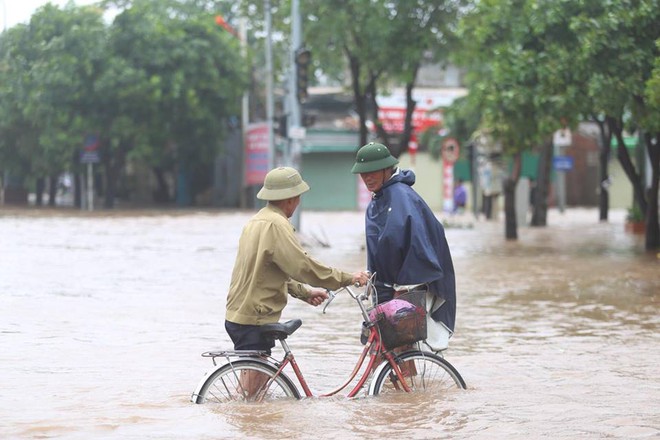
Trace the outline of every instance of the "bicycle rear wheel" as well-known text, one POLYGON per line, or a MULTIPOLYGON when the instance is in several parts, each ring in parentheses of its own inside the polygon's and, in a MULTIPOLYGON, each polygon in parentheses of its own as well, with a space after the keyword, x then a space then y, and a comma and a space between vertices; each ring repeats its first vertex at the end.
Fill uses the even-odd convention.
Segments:
MULTIPOLYGON (((427 391, 436 392, 441 392, 453 389, 466 389, 466 385, 463 379, 456 369, 445 359, 432 353, 419 351, 410 351, 396 357, 397 364, 402 371, 407 384, 413 392, 427 391)), ((384 366, 373 380, 369 390, 369 394, 378 395, 392 393, 405 392, 403 387, 389 363, 384 366)))
POLYGON ((244 359, 226 364, 211 374, 202 386, 196 398, 196 403, 224 403, 238 401, 267 401, 290 398, 299 399, 300 395, 296 387, 286 375, 282 374, 276 375, 277 369, 262 361, 251 359, 244 359))

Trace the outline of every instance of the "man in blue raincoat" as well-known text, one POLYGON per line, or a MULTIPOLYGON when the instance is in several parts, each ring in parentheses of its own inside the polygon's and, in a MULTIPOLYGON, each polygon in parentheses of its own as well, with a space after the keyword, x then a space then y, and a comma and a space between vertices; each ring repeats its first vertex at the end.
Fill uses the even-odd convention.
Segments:
POLYGON ((427 204, 412 187, 415 182, 414 171, 397 168, 398 160, 392 156, 386 146, 372 142, 362 147, 357 153, 356 162, 352 169, 352 174, 359 174, 373 196, 366 212, 367 269, 376 275, 376 282, 379 304, 394 297, 393 284, 404 285, 428 283, 430 292, 434 295, 434 304, 430 311, 434 321, 443 323, 451 334, 454 330, 456 307, 455 273, 450 252, 443 227, 427 204))

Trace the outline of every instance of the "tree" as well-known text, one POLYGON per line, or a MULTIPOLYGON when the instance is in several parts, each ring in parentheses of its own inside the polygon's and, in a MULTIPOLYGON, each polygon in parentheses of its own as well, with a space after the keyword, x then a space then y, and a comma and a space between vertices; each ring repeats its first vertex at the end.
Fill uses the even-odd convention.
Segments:
POLYGON ((660 114, 648 100, 647 88, 651 82, 653 67, 660 53, 655 43, 660 37, 660 28, 656 25, 660 19, 660 3, 656 0, 641 0, 633 1, 621 0, 608 2, 578 2, 562 1, 557 6, 569 9, 563 14, 563 22, 567 23, 566 33, 572 37, 560 42, 555 51, 555 59, 562 69, 551 83, 569 90, 578 90, 577 98, 583 105, 578 109, 583 115, 596 115, 597 120, 604 121, 606 128, 603 132, 603 148, 610 149, 609 135, 617 140, 617 157, 634 189, 634 201, 646 214, 646 250, 654 250, 660 248, 660 230, 658 224, 658 159, 660 151, 657 123, 660 114), (641 133, 652 168, 651 185, 646 191, 642 170, 636 168, 623 141, 624 130, 641 133))
MULTIPOLYGON (((107 156, 116 162, 113 169, 120 167, 128 155, 145 161, 152 166, 159 182, 164 185, 163 173, 172 172, 178 181, 177 200, 181 205, 193 204, 195 194, 210 186, 211 164, 220 147, 220 140, 225 132, 225 119, 238 113, 240 97, 245 86, 245 63, 239 54, 238 40, 215 24, 214 14, 201 7, 199 2, 136 0, 116 18, 110 30, 111 34, 109 48, 115 59, 98 86, 108 100, 107 105, 113 112, 99 114, 99 121, 104 121, 107 156), (113 89, 122 91, 121 96, 110 95, 113 89)), ((158 193, 167 195, 168 189, 160 187, 158 193)))
MULTIPOLYGON (((635 190, 635 198, 647 214, 647 249, 658 248, 657 191, 646 199, 639 174, 635 168, 623 143, 623 128, 644 128, 647 150, 652 162, 659 156, 657 135, 652 121, 657 121, 657 110, 647 104, 645 92, 658 51, 654 43, 659 37, 657 24, 660 12, 657 0, 596 2, 509 0, 487 0, 480 3, 462 23, 463 35, 473 36, 466 46, 463 59, 472 67, 470 97, 482 107, 482 121, 505 145, 509 153, 514 155, 527 145, 539 143, 558 127, 563 118, 569 126, 588 115, 604 115, 608 130, 618 141, 617 155, 635 190), (646 210, 646 203, 654 204, 654 208, 646 210)), ((657 187, 657 173, 653 172, 651 190, 657 187)), ((509 179, 509 184, 515 181, 515 168, 509 179)), ((511 229, 507 227, 507 239, 511 229)))
POLYGON ((4 73, 6 77, 4 98, 7 106, 14 109, 7 119, 3 118, 3 125, 15 135, 9 137, 9 144, 5 145, 19 162, 24 164, 22 171, 37 180, 37 203, 41 202, 42 181, 45 176, 50 176, 50 205, 55 203, 55 184, 57 176, 64 171, 72 170, 71 156, 81 144, 81 131, 85 126, 85 117, 92 99, 91 87, 96 71, 95 66, 101 56, 105 30, 99 9, 89 7, 60 9, 49 4, 36 11, 27 26, 20 25, 7 34, 4 73))
POLYGON ((17 189, 22 190, 25 183, 25 179, 31 171, 31 159, 36 154, 37 136, 32 121, 25 116, 24 112, 28 94, 27 73, 32 61, 28 27, 24 25, 20 25, 4 32, 0 38, 0 52, 1 56, 0 73, 0 162, 3 166, 2 173, 9 173, 16 182, 17 189))
POLYGON ((505 238, 513 240, 517 239, 517 229, 514 200, 514 193, 520 174, 520 164, 522 152, 542 143, 559 125, 561 116, 568 113, 571 101, 569 97, 548 88, 544 78, 552 73, 546 60, 545 46, 550 39, 556 36, 554 29, 540 26, 529 17, 535 3, 522 0, 482 1, 460 23, 460 33, 463 43, 462 50, 456 56, 457 61, 469 67, 468 84, 470 91, 467 101, 473 101, 468 107, 481 109, 480 128, 502 145, 505 154, 513 159, 513 165, 503 184, 505 199, 505 238))
POLYGON ((316 66, 327 74, 335 74, 340 83, 344 83, 343 71, 340 66, 348 66, 351 88, 357 113, 360 121, 360 145, 368 141, 367 120, 372 119, 377 134, 392 150, 393 155, 398 156, 407 149, 412 130, 412 116, 416 103, 412 98, 417 72, 423 62, 446 60, 447 47, 452 41, 452 25, 462 2, 454 1, 401 0, 397 1, 365 0, 345 0, 338 2, 316 0, 305 2, 304 11, 307 16, 305 31, 307 43, 325 64, 316 66), (379 123, 376 96, 390 86, 402 82, 406 85, 407 105, 404 130, 397 145, 389 141, 390 136, 379 123), (341 52, 344 57, 343 62, 336 57, 341 52))
POLYGON ((219 151, 227 120, 237 114, 245 83, 245 60, 241 57, 237 39, 216 25, 212 11, 217 2, 194 0, 145 0, 103 2, 123 9, 108 29, 102 19, 102 10, 95 6, 58 8, 49 4, 37 11, 27 26, 21 25, 4 33, 0 39, 0 135, 0 154, 5 168, 17 174, 39 178, 75 168, 71 163, 72 155, 79 149, 86 134, 95 132, 101 140, 101 154, 105 179, 105 207, 113 207, 119 177, 128 160, 143 161, 162 173, 175 171, 180 181, 177 196, 187 204, 209 186, 213 160, 219 151))

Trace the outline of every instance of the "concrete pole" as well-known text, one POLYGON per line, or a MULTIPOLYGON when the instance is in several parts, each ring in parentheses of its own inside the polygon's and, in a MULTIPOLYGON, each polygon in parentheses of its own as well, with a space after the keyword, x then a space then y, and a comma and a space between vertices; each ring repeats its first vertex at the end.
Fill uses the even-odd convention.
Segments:
POLYGON ((94 207, 94 191, 93 168, 93 164, 90 162, 88 162, 87 167, 87 211, 93 211, 94 207))
MULTIPOLYGON (((240 159, 241 163, 241 178, 239 198, 239 204, 241 208, 245 208, 247 204, 246 201, 246 188, 245 184, 246 180, 246 157, 247 133, 249 122, 249 90, 245 90, 242 97, 241 112, 242 140, 240 159)), ((241 46, 241 53, 246 61, 247 59, 247 20, 245 17, 241 17, 239 23, 239 31, 241 46)))
POLYGON ((268 168, 269 172, 274 166, 275 162, 275 152, 273 126, 274 111, 273 88, 273 73, 272 50, 272 16, 270 0, 264 0, 264 8, 266 16, 266 32, 267 36, 266 45, 266 95, 268 138, 268 168))
MULTIPOLYGON (((566 204, 566 195, 565 170, 555 170, 556 178, 557 198, 557 202, 560 213, 564 213, 566 204)), ((555 145, 554 154, 555 157, 562 156, 563 154, 563 147, 555 145)))
POLYGON ((302 44, 302 27, 299 4, 299 0, 292 0, 292 13, 291 17, 292 25, 290 56, 290 69, 289 92, 288 94, 291 104, 290 126, 297 127, 301 127, 301 109, 297 97, 296 88, 296 53, 302 44))
MULTIPOLYGON (((288 129, 289 137, 292 132, 292 127, 298 128, 301 127, 301 107, 297 97, 296 88, 296 53, 302 44, 302 22, 300 14, 299 0, 292 0, 292 10, 291 14, 292 30, 291 38, 290 59, 288 98, 290 112, 288 120, 288 129)), ((301 144, 299 139, 293 139, 289 138, 289 148, 288 155, 289 165, 298 170, 302 173, 301 166, 301 144)), ((291 221, 294 227, 297 231, 301 231, 300 224, 301 209, 300 205, 293 215, 291 221)))

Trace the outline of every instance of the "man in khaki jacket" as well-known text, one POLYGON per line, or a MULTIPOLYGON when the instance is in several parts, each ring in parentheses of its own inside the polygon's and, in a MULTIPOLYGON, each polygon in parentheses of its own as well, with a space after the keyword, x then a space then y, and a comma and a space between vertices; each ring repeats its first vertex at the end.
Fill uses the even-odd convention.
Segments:
POLYGON ((260 325, 278 322, 282 311, 287 303, 287 294, 316 306, 322 303, 328 296, 325 289, 333 290, 352 284, 364 285, 368 279, 368 272, 364 271, 351 274, 325 265, 310 257, 299 243, 289 219, 299 205, 301 194, 309 190, 309 186, 295 169, 288 167, 272 169, 266 176, 264 185, 256 197, 269 202, 245 226, 239 241, 239 246, 228 294, 225 327, 234 344, 235 350, 261 350, 269 352, 275 342, 262 340, 259 330, 260 325), (311 289, 306 285, 317 286, 311 289))

